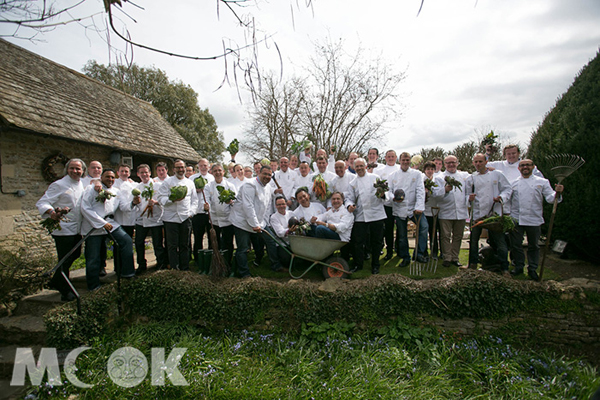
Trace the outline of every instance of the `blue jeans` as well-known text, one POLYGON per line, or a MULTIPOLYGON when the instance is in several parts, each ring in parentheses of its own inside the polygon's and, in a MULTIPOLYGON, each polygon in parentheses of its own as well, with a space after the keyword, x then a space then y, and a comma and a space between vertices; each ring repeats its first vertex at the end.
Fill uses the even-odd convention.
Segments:
POLYGON ((317 225, 315 229, 315 237, 336 240, 340 240, 340 237, 338 233, 325 226, 321 225, 317 225))
MULTIPOLYGON (((86 279, 88 290, 93 290, 100 287, 100 279, 99 275, 101 267, 101 249, 105 241, 110 236, 106 235, 99 235, 95 236, 89 236, 86 240, 85 250, 86 264, 86 279)), ((115 263, 117 257, 119 257, 121 268, 121 277, 131 277, 135 275, 133 255, 133 243, 131 238, 120 226, 112 232, 112 236, 117 243, 119 249, 119 253, 115 255, 115 263)), ((115 253, 117 248, 115 245, 115 253)))
MULTIPOLYGON (((412 217, 405 219, 395 216, 395 220, 397 229, 398 256, 402 259, 410 259, 408 240, 407 223, 409 219, 417 224, 417 218, 414 214, 412 217)), ((422 213, 421 215, 419 224, 418 241, 418 250, 416 248, 417 256, 425 256, 427 246, 428 226, 427 219, 422 213)))

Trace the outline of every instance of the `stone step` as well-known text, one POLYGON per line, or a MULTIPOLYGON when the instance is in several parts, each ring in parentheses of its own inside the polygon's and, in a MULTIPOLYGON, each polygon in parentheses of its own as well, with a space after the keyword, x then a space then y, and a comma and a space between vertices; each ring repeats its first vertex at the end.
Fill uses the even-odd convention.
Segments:
POLYGON ((43 319, 41 316, 28 315, 19 315, 0 318, 0 345, 19 345, 30 346, 43 344, 45 341, 46 331, 43 319))
POLYGON ((27 390, 27 386, 10 386, 10 379, 0 379, 0 400, 5 400, 22 399, 25 395, 27 390))
POLYGON ((32 295, 27 296, 20 300, 12 316, 18 316, 29 315, 42 317, 46 312, 59 305, 63 304, 60 293, 57 291, 45 289, 42 291, 32 295))
MULTIPOLYGON (((18 347, 27 347, 25 346, 18 346, 12 345, 10 346, 6 346, 0 347, 0 379, 6 379, 10 380, 12 377, 12 375, 16 353, 18 347)), ((34 357, 37 361, 41 347, 42 346, 37 345, 29 347, 33 350, 34 357)))

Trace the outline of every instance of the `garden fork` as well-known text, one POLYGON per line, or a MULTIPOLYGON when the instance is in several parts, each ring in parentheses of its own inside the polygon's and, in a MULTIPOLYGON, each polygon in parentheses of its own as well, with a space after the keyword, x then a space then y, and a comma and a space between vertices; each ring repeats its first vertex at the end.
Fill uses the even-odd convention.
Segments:
POLYGON ((411 259, 411 263, 409 269, 409 273, 413 275, 421 276, 422 274, 424 264, 418 262, 418 255, 419 235, 419 231, 420 223, 423 213, 420 213, 416 219, 416 221, 415 248, 413 253, 413 257, 411 259))
MULTIPOLYGON (((433 243, 437 242, 437 235, 436 230, 437 226, 437 222, 439 211, 439 207, 431 207, 433 220, 433 228, 432 232, 433 236, 433 243)), ((431 272, 435 273, 437 270, 437 260, 433 260, 433 254, 430 255, 426 268, 426 272, 431 272)), ((432 245, 430 250, 434 249, 432 245)))

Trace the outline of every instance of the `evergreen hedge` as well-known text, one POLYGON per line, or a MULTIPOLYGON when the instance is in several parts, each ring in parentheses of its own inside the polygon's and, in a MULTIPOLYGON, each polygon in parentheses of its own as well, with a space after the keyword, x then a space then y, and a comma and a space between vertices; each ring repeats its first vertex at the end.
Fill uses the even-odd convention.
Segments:
MULTIPOLYGON (((596 205, 600 199, 600 187, 597 173, 600 167, 600 51, 593 60, 581 70, 566 93, 558 99, 555 106, 545 117, 542 123, 532 135, 528 151, 529 156, 554 186, 556 180, 550 168, 549 155, 566 153, 578 155, 586 160, 584 166, 564 180, 565 190, 563 202, 559 204, 551 239, 560 239, 568 242, 570 248, 575 250, 576 255, 599 261, 597 247, 600 242, 600 213, 597 209, 596 205)), ((547 224, 551 215, 552 205, 546 205, 544 210, 547 224)))

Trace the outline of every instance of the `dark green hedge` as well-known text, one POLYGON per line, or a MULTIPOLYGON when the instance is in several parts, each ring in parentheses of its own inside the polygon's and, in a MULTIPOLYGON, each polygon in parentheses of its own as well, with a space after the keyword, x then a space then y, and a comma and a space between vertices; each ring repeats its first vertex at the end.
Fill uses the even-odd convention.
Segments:
MULTIPOLYGON (((584 256, 588 259, 598 261, 597 246, 600 240, 600 215, 594 207, 600 197, 600 188, 597 175, 600 167, 600 53, 597 53, 595 58, 581 70, 571 86, 557 101, 555 106, 545 117, 543 122, 532 135, 528 151, 529 156, 549 180, 554 184, 556 180, 551 170, 552 165, 547 156, 565 153, 578 155, 584 158, 586 163, 564 181, 565 191, 563 202, 559 204, 551 240, 560 239, 568 242, 571 249, 575 249, 575 256, 584 256)), ((544 211, 546 223, 549 223, 552 205, 546 205, 544 211)))
POLYGON ((123 313, 117 317, 117 294, 113 288, 107 288, 85 298, 82 303, 83 315, 77 316, 75 304, 69 304, 48 313, 46 319, 49 344, 60 347, 71 347, 89 342, 92 337, 135 321, 163 321, 188 322, 211 331, 246 328, 273 329, 285 331, 298 331, 303 323, 318 323, 344 321, 368 328, 383 326, 399 316, 433 316, 456 319, 465 317, 478 318, 499 318, 526 309, 546 310, 555 308, 563 290, 551 282, 540 284, 532 282, 506 279, 492 273, 468 271, 442 280, 415 281, 398 274, 375 276, 362 280, 343 281, 339 289, 334 292, 319 291, 319 283, 300 281, 281 283, 258 278, 246 280, 229 279, 216 283, 207 277, 188 272, 173 273, 165 271, 123 285, 121 296, 123 313))

